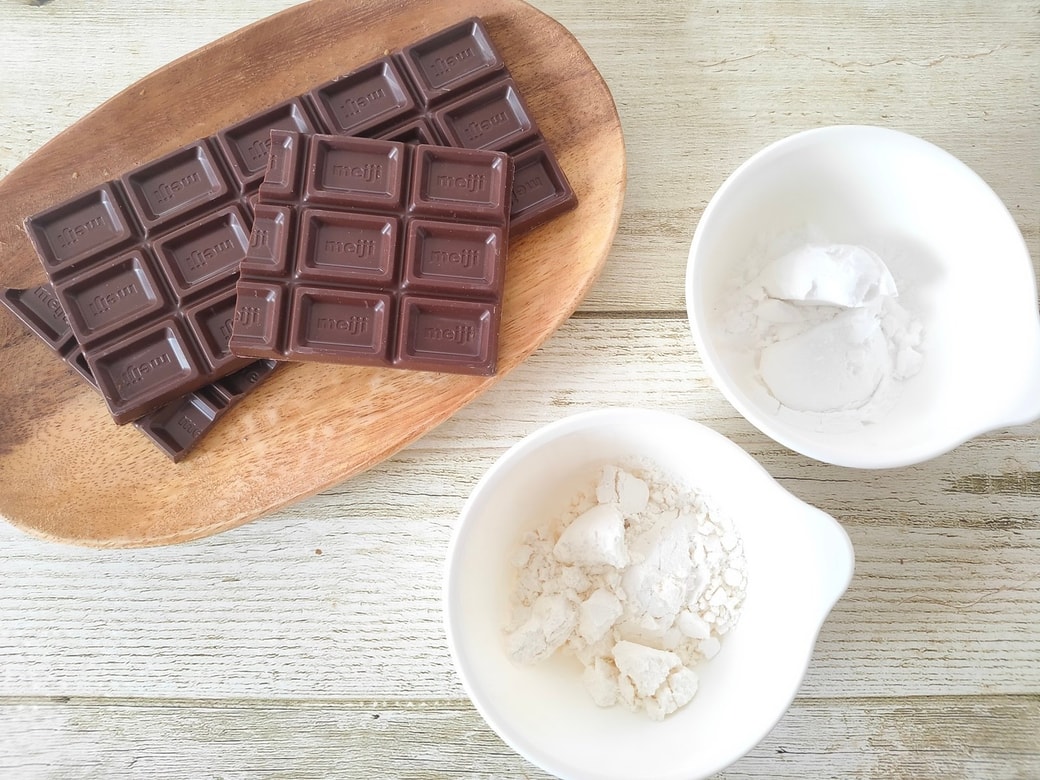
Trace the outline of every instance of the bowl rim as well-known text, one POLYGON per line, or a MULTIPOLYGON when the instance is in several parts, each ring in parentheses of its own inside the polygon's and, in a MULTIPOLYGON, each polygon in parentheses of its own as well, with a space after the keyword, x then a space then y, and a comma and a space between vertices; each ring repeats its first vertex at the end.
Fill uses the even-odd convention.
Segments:
MULTIPOLYGON (((474 521, 473 511, 480 503, 484 494, 513 464, 563 436, 572 435, 593 427, 653 420, 669 424, 676 431, 692 431, 730 452, 775 491, 782 493, 791 504, 805 510, 813 522, 820 522, 836 536, 835 557, 846 567, 834 584, 834 590, 823 598, 804 638, 805 653, 799 654, 797 665, 793 664, 783 694, 775 699, 776 709, 768 714, 761 728, 748 732, 740 742, 740 750, 681 776, 685 780, 698 780, 709 777, 735 762, 765 738, 789 709, 808 671, 819 634, 834 607, 847 590, 854 574, 855 554, 851 540, 841 524, 829 514, 795 496, 776 480, 753 456, 727 437, 701 422, 670 411, 632 407, 607 407, 576 412, 538 427, 507 448, 477 481, 461 510, 449 543, 443 579, 443 621, 452 662, 465 691, 482 718, 503 741, 532 764, 561 777, 576 778, 569 765, 529 744, 500 718, 483 691, 478 689, 463 657, 471 651, 462 649, 455 626, 459 618, 453 596, 458 592, 454 580, 460 576, 457 564, 460 549, 474 521)), ((589 773, 588 778, 599 778, 603 775, 589 773)))
MULTIPOLYGON (((1005 203, 979 174, 956 156, 934 143, 907 132, 886 126, 863 124, 833 124, 805 129, 775 140, 755 152, 730 173, 709 200, 697 223, 688 253, 684 289, 688 323, 703 365, 717 387, 736 410, 759 431, 780 444, 805 456, 834 465, 860 469, 888 469, 914 465, 937 457, 986 432, 1008 425, 1021 423, 1021 413, 1011 410, 1003 417, 956 429, 949 425, 932 437, 919 439, 897 452, 861 449, 850 450, 841 446, 839 437, 829 444, 819 443, 807 444, 785 427, 776 428, 768 415, 737 389, 737 384, 720 368, 722 362, 707 335, 706 311, 695 306, 694 280, 707 226, 733 190, 757 167, 791 147, 836 136, 855 135, 891 143, 915 145, 949 164, 967 178, 982 197, 989 199, 1016 234, 1012 237, 1018 253, 1025 261, 1023 270, 1036 290, 1036 275, 1025 239, 1005 203)), ((1040 312, 1034 308, 1038 332, 1040 332, 1040 312)))

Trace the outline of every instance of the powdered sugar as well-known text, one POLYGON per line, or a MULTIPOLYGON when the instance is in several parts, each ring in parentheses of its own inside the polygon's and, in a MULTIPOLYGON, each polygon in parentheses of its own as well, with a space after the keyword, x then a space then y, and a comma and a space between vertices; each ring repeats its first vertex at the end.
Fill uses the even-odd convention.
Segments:
POLYGON ((898 399, 904 381, 918 372, 922 362, 922 323, 899 302, 896 281, 880 256, 866 246, 815 241, 802 242, 788 251, 767 253, 762 258, 749 258, 748 267, 722 308, 722 332, 734 366, 745 365, 774 402, 777 415, 822 429, 874 422, 888 412, 898 399))
POLYGON ((721 639, 737 621, 744 594, 746 575, 741 542, 728 518, 708 509, 700 495, 650 465, 604 466, 561 514, 525 536, 514 560, 517 572, 513 614, 507 628, 507 644, 511 657, 519 663, 537 663, 560 651, 574 656, 584 665, 584 683, 594 701, 601 706, 620 704, 659 720, 693 699, 697 688, 696 666, 719 651, 721 639))

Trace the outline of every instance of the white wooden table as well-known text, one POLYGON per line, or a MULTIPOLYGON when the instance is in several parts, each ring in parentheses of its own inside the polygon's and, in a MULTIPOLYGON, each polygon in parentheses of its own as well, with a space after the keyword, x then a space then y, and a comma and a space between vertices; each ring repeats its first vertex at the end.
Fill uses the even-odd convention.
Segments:
MULTIPOLYGON (((686 251, 700 213, 719 183, 751 152, 794 131, 834 122, 883 124, 921 135, 953 152, 986 179, 1007 204, 1025 236, 1035 263, 1040 256, 1040 2, 1011 0, 660 2, 537 0, 582 41, 614 92, 626 133, 630 181, 622 225, 604 273, 578 313, 523 366, 431 434, 372 470, 333 489, 228 533, 182 546, 129 551, 99 551, 41 543, 0 522, 0 778, 164 777, 545 778, 500 741, 469 704, 448 657, 440 604, 443 561, 458 511, 477 478, 511 443, 544 423, 581 409, 622 404, 668 409, 705 422, 743 446, 792 492, 839 518, 858 553, 856 579, 825 626, 799 697, 775 730, 723 777, 1040 778, 1040 423, 993 432, 925 465, 883 472, 858 472, 812 462, 767 440, 729 406, 705 374, 687 329, 682 291, 686 251)), ((116 0, 0 0, 0 176, 110 95, 173 58, 292 3, 288 0, 123 3, 116 0)))

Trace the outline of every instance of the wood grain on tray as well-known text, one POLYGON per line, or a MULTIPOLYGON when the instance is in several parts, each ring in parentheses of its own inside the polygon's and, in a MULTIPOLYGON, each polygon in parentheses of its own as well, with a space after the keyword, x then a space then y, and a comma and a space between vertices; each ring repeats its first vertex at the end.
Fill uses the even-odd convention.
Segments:
POLYGON ((511 243, 504 298, 498 373, 493 378, 322 365, 290 365, 229 414, 184 463, 172 465, 130 426, 115 426, 100 400, 8 318, 0 319, 0 405, 7 417, 0 431, 0 515, 27 531, 51 539, 98 546, 135 546, 178 542, 230 528, 368 468, 436 426, 524 360, 572 313, 600 272, 617 228, 625 185, 624 143, 610 91, 579 44, 560 24, 518 0, 388 3, 314 0, 240 30, 165 67, 134 84, 52 140, 0 182, 0 284, 21 287, 43 281, 43 273, 21 227, 25 217, 362 64, 469 16, 482 17, 578 196, 579 207, 511 243))

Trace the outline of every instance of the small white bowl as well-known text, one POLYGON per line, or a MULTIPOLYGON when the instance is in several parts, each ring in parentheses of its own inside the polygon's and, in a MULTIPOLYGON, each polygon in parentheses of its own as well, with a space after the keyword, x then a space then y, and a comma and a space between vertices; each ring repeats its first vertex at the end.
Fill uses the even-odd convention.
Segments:
POLYGON ((795 451, 832 464, 866 468, 903 466, 932 458, 983 432, 1040 418, 1040 318, 1034 269, 1021 233, 1003 203, 978 175, 941 148, 904 133, 879 127, 834 126, 799 133, 766 147, 742 164, 712 197, 696 229, 689 255, 685 290, 690 324, 701 358, 714 381, 735 408, 763 433, 795 451), (778 237, 811 230, 827 242, 868 246, 883 257, 895 277, 904 307, 918 316, 924 326, 923 364, 889 412, 872 424, 834 429, 780 417, 763 383, 722 342, 719 323, 738 270, 778 237))
POLYGON ((691 420, 664 412, 633 409, 609 409, 578 414, 543 427, 508 450, 483 476, 465 505, 449 551, 446 585, 446 625, 451 653, 466 690, 482 716, 504 741, 534 764, 566 780, 689 780, 706 777, 728 766, 760 741, 787 710, 805 674, 821 624, 849 583, 853 570, 853 551, 846 533, 833 518, 790 495, 751 457, 726 438, 691 420), (620 707, 597 708, 584 688, 579 661, 558 655, 538 665, 519 665, 508 658, 504 630, 510 615, 515 573, 511 560, 524 534, 562 512, 599 465, 643 458, 688 479, 714 509, 728 514, 743 540, 747 569, 746 601, 738 624, 724 637, 719 655, 697 668, 701 686, 691 703, 659 723, 620 707))

